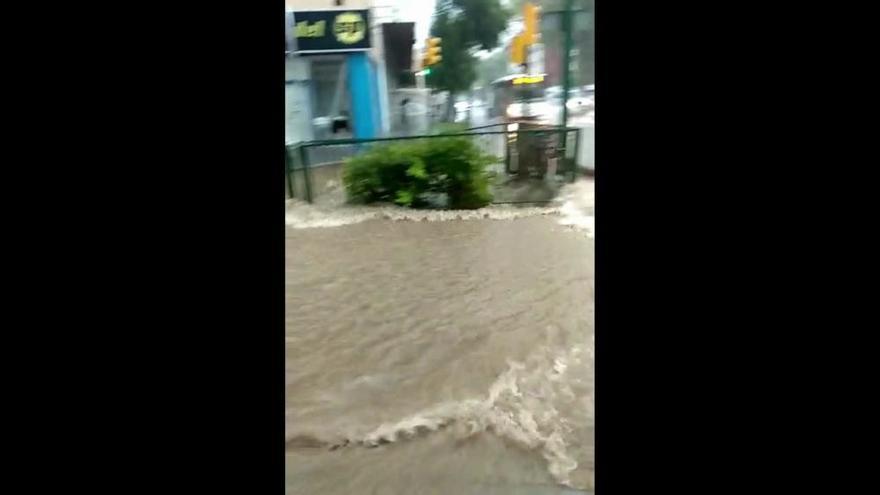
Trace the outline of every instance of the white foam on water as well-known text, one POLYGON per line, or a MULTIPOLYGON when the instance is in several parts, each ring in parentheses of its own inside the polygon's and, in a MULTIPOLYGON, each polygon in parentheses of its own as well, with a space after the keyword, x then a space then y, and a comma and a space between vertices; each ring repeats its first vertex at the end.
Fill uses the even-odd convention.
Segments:
POLYGON ((394 206, 358 206, 341 204, 341 195, 333 201, 322 205, 312 205, 296 199, 286 201, 285 221, 287 226, 298 229, 339 227, 372 220, 411 221, 433 221, 510 220, 538 216, 559 216, 559 224, 584 232, 589 237, 594 237, 594 189, 592 180, 580 180, 561 189, 558 197, 551 206, 537 207, 519 207, 508 205, 493 205, 474 210, 418 210, 394 206))
POLYGON ((407 440, 448 427, 460 439, 486 432, 500 436, 523 448, 540 452, 547 463, 548 471, 559 484, 582 490, 591 490, 593 486, 592 474, 573 481, 572 474, 579 466, 572 448, 583 448, 592 442, 586 437, 594 421, 591 385, 585 385, 581 379, 593 362, 593 341, 581 346, 541 346, 523 362, 508 361, 508 369, 497 377, 484 397, 438 404, 395 421, 384 423, 364 433, 344 437, 328 432, 290 432, 286 440, 293 447, 341 448, 358 446, 373 447, 407 440))
POLYGON ((580 489, 592 489, 592 480, 573 482, 571 474, 579 465, 570 449, 572 442, 584 442, 585 432, 581 423, 593 424, 592 401, 583 387, 575 391, 579 382, 575 377, 584 372, 584 366, 592 366, 592 357, 579 346, 569 348, 542 346, 524 362, 508 361, 508 369, 493 382, 485 397, 455 402, 441 403, 396 421, 382 424, 359 438, 349 440, 344 443, 372 447, 416 437, 420 434, 454 426, 456 436, 467 437, 483 432, 489 432, 507 439, 524 448, 539 451, 547 462, 549 473, 561 484, 580 489), (567 406, 567 410, 576 410, 585 417, 566 418, 559 410, 567 406), (585 399, 581 403, 573 404, 579 394, 585 399))
POLYGON ((393 206, 341 206, 333 207, 309 205, 295 200, 288 200, 285 220, 288 227, 300 229, 337 227, 359 223, 369 220, 416 221, 438 221, 509 220, 537 216, 558 214, 558 209, 553 207, 517 207, 502 205, 495 205, 473 210, 419 210, 393 206))
POLYGON ((594 184, 592 180, 581 180, 564 186, 556 200, 558 211, 561 217, 559 224, 569 226, 580 231, 585 232, 588 237, 593 238, 595 234, 595 219, 594 215, 595 199, 594 184))

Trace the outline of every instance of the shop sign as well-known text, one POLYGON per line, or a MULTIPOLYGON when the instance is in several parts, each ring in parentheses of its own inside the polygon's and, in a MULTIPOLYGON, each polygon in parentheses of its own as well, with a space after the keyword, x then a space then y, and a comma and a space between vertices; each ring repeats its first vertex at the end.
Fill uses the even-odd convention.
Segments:
POLYGON ((296 53, 317 53, 332 52, 361 51, 370 49, 369 14, 368 10, 335 10, 331 11, 309 11, 293 12, 292 36, 296 53))

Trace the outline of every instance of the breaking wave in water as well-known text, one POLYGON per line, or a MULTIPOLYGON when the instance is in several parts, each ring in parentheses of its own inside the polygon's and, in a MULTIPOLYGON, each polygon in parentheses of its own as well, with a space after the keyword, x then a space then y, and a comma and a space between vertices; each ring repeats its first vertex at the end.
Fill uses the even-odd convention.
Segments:
POLYGON ((593 341, 585 345, 561 346, 541 346, 524 362, 508 361, 508 369, 495 380, 484 397, 437 404, 396 421, 385 423, 354 437, 324 441, 308 434, 293 434, 286 439, 289 447, 313 447, 335 450, 340 448, 373 447, 408 440, 443 429, 449 430, 460 440, 484 432, 495 434, 523 448, 540 452, 547 463, 548 470, 558 483, 577 489, 592 489, 594 484, 591 466, 579 466, 576 458, 593 458, 592 440, 594 419, 592 395, 592 382, 581 378, 592 375, 588 372, 593 362, 593 341))
POLYGON ((558 223, 586 233, 589 237, 593 237, 594 229, 594 190, 592 181, 582 180, 562 187, 557 198, 550 206, 536 207, 519 207, 507 205, 494 205, 474 210, 417 210, 393 206, 356 206, 342 204, 341 200, 322 205, 312 205, 296 199, 287 200, 285 220, 287 226, 298 229, 338 227, 373 220, 409 221, 500 220, 510 220, 538 216, 555 216, 560 218, 558 223))
MULTIPOLYGON (((470 444, 493 446, 476 452, 485 454, 501 444, 526 457, 545 483, 552 480, 578 490, 593 491, 593 359, 592 304, 572 306, 570 300, 586 297, 592 302, 592 284, 585 285, 586 266, 534 262, 548 249, 552 260, 586 246, 580 236, 594 237, 594 197, 592 181, 579 181, 561 188, 555 201, 543 207, 491 206, 476 210, 415 210, 391 206, 344 206, 338 196, 331 202, 308 204, 291 199, 287 204, 286 223, 292 229, 334 228, 369 221, 382 222, 376 225, 319 232, 289 232, 296 241, 310 241, 312 234, 331 244, 300 243, 292 262, 299 293, 318 288, 327 298, 356 299, 366 306, 351 304, 351 312, 339 314, 340 308, 323 310, 324 305, 306 298, 293 298, 293 307, 306 308, 289 317, 289 345, 313 350, 316 342, 322 345, 323 354, 365 358, 372 375, 352 372, 352 388, 338 386, 335 378, 291 389, 302 399, 290 405, 285 442, 291 453, 320 460, 298 472, 326 465, 363 470, 368 458, 399 459, 414 452, 413 465, 431 462, 421 453, 442 444, 438 454, 475 467, 470 477, 495 470, 472 453, 459 457, 449 455, 447 440, 471 439, 470 444), (437 284, 423 284, 417 289, 399 284, 375 300, 354 289, 362 277, 388 276, 387 268, 403 278, 428 268, 437 284), (367 328, 382 328, 395 339, 403 328, 406 342, 387 347, 396 351, 363 353, 363 344, 339 320, 353 320, 367 328), (488 351, 476 362, 453 360, 455 346, 435 345, 435 338, 461 340, 467 323, 488 351), (519 218, 546 216, 548 220, 501 223, 471 228, 459 224, 391 226, 388 222, 513 222, 519 218), (395 235, 370 243, 359 238, 374 227, 379 232, 403 230, 421 233, 417 240, 395 235), (440 297, 451 310, 427 311, 419 301, 456 292, 469 297, 440 297), (448 380, 453 394, 416 393, 408 378, 430 390, 448 380), (548 240, 542 250, 504 248, 523 239, 548 240), (454 380, 440 374, 429 378, 426 369, 449 364, 447 371, 467 370, 454 380), (399 348, 418 349, 421 345, 435 355, 433 361, 416 352, 396 352, 399 348), (428 267, 414 251, 436 249, 428 267), (377 397, 367 395, 377 372, 388 374, 387 380, 376 379, 377 397), (526 319, 513 309, 518 305, 540 314, 526 319), (328 322, 338 329, 337 341, 322 330, 328 322), (560 229, 577 233, 553 243, 560 229), (413 355, 413 368, 399 367, 399 361, 413 355), (489 287, 513 287, 521 298, 489 287), (303 268, 316 259, 327 260, 312 271, 303 268), (319 413, 345 410, 336 420, 319 413), (359 249, 357 258, 344 255, 355 244, 359 249), (366 395, 343 399, 361 387, 366 395), (493 355, 491 366, 480 367, 487 355, 493 355), (482 303, 468 303, 479 294, 482 303), (585 306, 590 314, 574 313, 585 306), (456 325, 440 326, 445 318, 456 325), (311 338, 308 329, 321 329, 311 338), (362 450, 389 448, 386 452, 362 450), (510 326, 510 319, 524 322, 510 326), (576 286, 579 296, 569 293, 576 286), (484 312, 478 306, 495 308, 484 312)), ((511 461, 500 468, 505 478, 529 478, 513 470, 522 465, 511 461)), ((307 369, 323 361, 306 362, 299 357, 290 368, 307 369)), ((350 367, 341 363, 331 371, 344 377, 350 367)), ((378 477, 367 476, 351 483, 378 483, 378 477)), ((314 482, 321 477, 311 473, 298 482, 314 482)), ((320 493, 297 484, 300 493, 320 493)), ((436 493, 455 493, 443 485, 436 493)), ((353 493, 350 486, 333 493, 353 493)), ((393 483, 404 483, 404 478, 391 478, 393 483)))

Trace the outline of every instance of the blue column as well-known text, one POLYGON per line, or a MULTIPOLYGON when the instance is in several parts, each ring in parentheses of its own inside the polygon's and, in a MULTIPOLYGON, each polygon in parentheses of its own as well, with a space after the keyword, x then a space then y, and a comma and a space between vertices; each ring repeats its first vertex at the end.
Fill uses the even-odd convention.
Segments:
POLYGON ((351 98, 354 138, 372 138, 377 136, 378 101, 374 100, 376 82, 371 64, 365 52, 355 52, 347 57, 349 93, 351 98))
POLYGON ((373 120, 376 137, 383 135, 382 118, 382 104, 379 80, 379 71, 377 66, 371 62, 372 73, 373 77, 371 79, 372 83, 373 103, 373 112, 374 118, 373 120))

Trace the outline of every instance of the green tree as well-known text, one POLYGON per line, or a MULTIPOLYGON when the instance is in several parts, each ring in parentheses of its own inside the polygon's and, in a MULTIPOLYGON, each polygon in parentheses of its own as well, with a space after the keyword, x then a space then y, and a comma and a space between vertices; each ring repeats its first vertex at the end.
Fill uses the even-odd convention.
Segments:
POLYGON ((497 46, 500 34, 506 29, 510 14, 501 4, 499 0, 438 0, 435 9, 434 21, 430 29, 431 36, 442 38, 442 61, 432 69, 426 83, 436 90, 449 92, 446 111, 446 119, 450 119, 456 93, 467 91, 477 78, 477 60, 473 53, 479 50, 491 50, 497 46))
POLYGON ((478 83, 484 87, 488 88, 493 81, 508 74, 508 70, 510 54, 508 50, 498 50, 479 62, 478 67, 478 83))
MULTIPOLYGON (((512 9, 517 13, 522 12, 523 5, 527 3, 531 3, 540 7, 545 11, 560 11, 564 9, 565 4, 565 0, 511 0, 510 4, 512 9)), ((594 0, 573 0, 573 8, 578 9, 584 9, 593 10, 594 0)))

